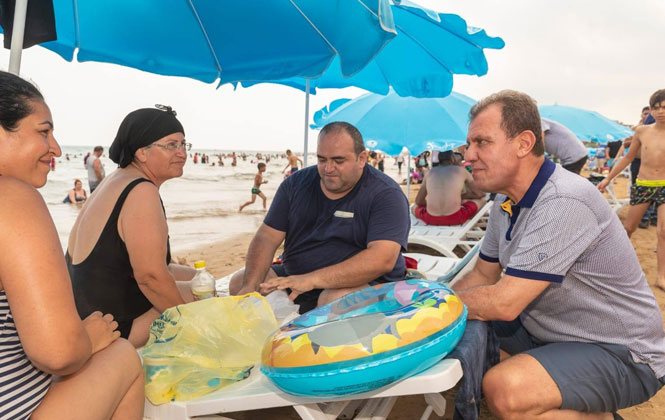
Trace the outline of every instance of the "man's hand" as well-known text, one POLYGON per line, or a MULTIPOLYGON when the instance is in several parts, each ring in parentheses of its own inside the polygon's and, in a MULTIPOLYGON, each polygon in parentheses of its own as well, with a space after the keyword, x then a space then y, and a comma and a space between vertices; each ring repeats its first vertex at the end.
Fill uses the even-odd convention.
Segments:
POLYGON ((606 189, 609 184, 609 181, 607 177, 605 179, 600 182, 597 186, 598 190, 602 193, 604 193, 606 189))
POLYGON ((272 279, 266 281, 260 285, 261 294, 266 295, 275 290, 283 290, 287 288, 291 289, 291 293, 289 295, 289 299, 293 301, 301 294, 314 289, 315 287, 313 275, 294 275, 293 276, 272 278, 272 279))

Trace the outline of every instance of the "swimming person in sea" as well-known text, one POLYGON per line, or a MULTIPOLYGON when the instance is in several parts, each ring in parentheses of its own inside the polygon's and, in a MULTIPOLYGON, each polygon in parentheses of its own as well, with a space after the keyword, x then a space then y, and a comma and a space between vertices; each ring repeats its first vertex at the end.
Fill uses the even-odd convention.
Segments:
POLYGON ((247 206, 254 203, 256 201, 256 197, 259 196, 263 201, 263 209, 266 210, 266 203, 267 199, 265 195, 261 192, 260 187, 262 184, 266 184, 268 181, 263 179, 262 173, 266 171, 266 164, 262 162, 257 165, 258 171, 254 178, 254 182, 253 186, 251 190, 251 200, 247 202, 240 206, 239 211, 240 212, 247 206))
POLYGON ((189 282, 195 272, 193 268, 171 263, 167 221, 159 193, 160 186, 168 180, 182 175, 190 144, 185 141, 184 129, 171 107, 140 109, 129 113, 121 123, 108 155, 119 167, 101 183, 79 214, 70 234, 66 259, 72 281, 76 306, 81 317, 98 310, 112 314, 117 321, 120 334, 137 347, 146 343, 151 323, 167 308, 193 300, 189 282))
POLYGON ((52 158, 62 154, 53 134, 53 121, 50 110, 36 87, 15 75, 0 70, 0 195, 0 262, 0 418, 21 420, 62 419, 118 419, 139 420, 143 418, 144 388, 142 368, 136 351, 126 340, 120 339, 117 324, 111 315, 95 312, 81 320, 76 311, 70 281, 57 232, 43 198, 36 189, 45 186, 52 158))
POLYGON ((67 203, 76 204, 85 202, 87 198, 87 193, 82 187, 82 183, 80 179, 75 179, 74 184, 74 188, 69 191, 67 195, 63 201, 63 203, 67 203))

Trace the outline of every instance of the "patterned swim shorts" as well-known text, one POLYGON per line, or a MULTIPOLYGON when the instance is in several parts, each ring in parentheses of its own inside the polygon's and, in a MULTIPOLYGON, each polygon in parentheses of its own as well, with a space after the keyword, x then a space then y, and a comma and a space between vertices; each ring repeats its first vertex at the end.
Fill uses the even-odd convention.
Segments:
POLYGON ((657 207, 664 203, 665 203, 665 187, 661 186, 657 187, 653 186, 643 186, 635 184, 631 188, 630 201, 630 205, 634 205, 655 202, 657 207))

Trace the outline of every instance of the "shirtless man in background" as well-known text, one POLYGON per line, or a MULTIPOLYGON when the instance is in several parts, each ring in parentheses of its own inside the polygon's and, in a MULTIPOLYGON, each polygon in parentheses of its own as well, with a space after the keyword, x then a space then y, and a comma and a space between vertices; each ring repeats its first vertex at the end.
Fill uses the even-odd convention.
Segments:
POLYGON ((428 172, 415 200, 416 206, 414 210, 415 216, 430 225, 460 225, 468 220, 485 204, 484 193, 475 187, 472 176, 467 170, 460 166, 461 160, 451 151, 439 153, 439 165, 433 168, 428 172))
POLYGON ((665 88, 655 92, 649 100, 650 112, 655 120, 655 124, 638 126, 635 131, 629 151, 614 167, 608 176, 597 187, 602 193, 610 182, 616 176, 633 161, 640 151, 643 150, 641 164, 635 184, 631 187, 629 211, 624 222, 624 226, 629 236, 635 231, 642 216, 652 202, 657 206, 658 217, 657 234, 658 244, 657 248, 658 276, 655 285, 665 291, 665 206, 660 205, 665 203, 665 88))
POLYGON ((283 171, 283 172, 286 171, 290 166, 290 172, 288 172, 286 176, 287 176, 294 173, 298 170, 298 162, 300 162, 300 167, 303 168, 303 161, 294 154, 292 152, 290 149, 286 149, 286 154, 288 162, 283 171))

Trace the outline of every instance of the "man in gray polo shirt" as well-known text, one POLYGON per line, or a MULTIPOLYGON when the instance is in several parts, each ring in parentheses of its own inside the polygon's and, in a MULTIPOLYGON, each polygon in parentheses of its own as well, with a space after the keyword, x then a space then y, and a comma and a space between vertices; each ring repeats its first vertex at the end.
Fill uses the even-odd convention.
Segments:
POLYGON ((592 184, 545 159, 540 119, 535 102, 527 95, 512 91, 502 91, 480 101, 472 108, 465 159, 471 163, 476 186, 485 191, 498 193, 490 217, 477 265, 453 287, 469 310, 469 318, 491 321, 503 350, 512 355, 488 371, 483 380, 483 390, 492 412, 500 418, 561 419, 619 419, 616 410, 645 402, 665 384, 665 335, 662 316, 632 247, 618 218, 592 184))
POLYGON ((588 159, 588 152, 586 148, 583 144, 570 129, 555 121, 545 118, 541 118, 541 124, 544 135, 545 150, 547 154, 558 158, 562 167, 578 175, 588 159))

